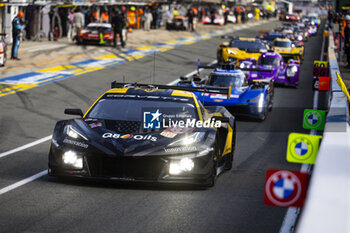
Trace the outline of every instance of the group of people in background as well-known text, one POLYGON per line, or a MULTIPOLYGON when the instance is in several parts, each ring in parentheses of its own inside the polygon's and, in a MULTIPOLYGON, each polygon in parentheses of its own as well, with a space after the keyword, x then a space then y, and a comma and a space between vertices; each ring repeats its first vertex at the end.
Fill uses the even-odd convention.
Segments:
MULTIPOLYGON (((115 39, 118 35, 123 48, 125 45, 125 39, 121 30, 143 29, 147 31, 165 26, 169 22, 176 18, 182 18, 186 19, 187 25, 185 29, 191 31, 195 31, 197 22, 201 22, 204 18, 214 12, 219 14, 225 18, 225 25, 229 22, 228 17, 234 15, 235 17, 235 23, 245 23, 249 17, 249 14, 258 14, 260 17, 260 11, 256 8, 254 13, 254 8, 238 6, 228 7, 224 5, 212 5, 196 6, 179 4, 177 5, 162 5, 155 3, 150 5, 142 6, 98 6, 94 5, 90 6, 77 6, 69 8, 58 6, 51 6, 49 13, 49 32, 48 36, 49 40, 56 40, 59 38, 67 36, 69 41, 73 41, 79 30, 85 27, 90 23, 94 22, 107 23, 111 23, 115 39)), ((26 24, 31 23, 27 20, 23 20, 24 13, 21 11, 15 18, 12 23, 13 30, 12 32, 13 36, 12 59, 18 59, 17 53, 20 40, 20 35, 26 24)), ((26 35, 27 39, 31 38, 28 32, 26 35)))
POLYGON ((341 53, 341 50, 343 47, 346 57, 348 65, 344 67, 346 68, 350 68, 350 11, 346 11, 342 13, 338 13, 334 11, 332 7, 329 7, 328 14, 328 24, 330 28, 331 28, 334 34, 335 42, 335 44, 339 53, 341 53))
MULTIPOLYGON (((261 15, 264 17, 269 17, 269 14, 262 14, 258 8, 252 8, 239 6, 227 7, 223 5, 221 6, 199 6, 195 7, 191 6, 176 5, 172 6, 155 4, 150 6, 134 6, 102 7, 93 6, 87 7, 78 7, 70 9, 67 18, 66 28, 59 29, 67 32, 62 35, 67 35, 69 39, 72 39, 78 28, 86 26, 89 22, 107 22, 111 23, 113 15, 118 11, 124 19, 125 23, 125 27, 136 29, 143 29, 147 31, 159 28, 175 17, 186 17, 188 24, 187 30, 194 31, 196 22, 201 22, 204 17, 215 12, 219 14, 225 18, 225 24, 227 24, 229 15, 234 15, 236 19, 235 23, 244 23, 247 21, 249 12, 253 15, 258 14, 257 19, 261 15)), ((55 29, 59 27, 57 22, 52 24, 52 34, 55 34, 55 29)))

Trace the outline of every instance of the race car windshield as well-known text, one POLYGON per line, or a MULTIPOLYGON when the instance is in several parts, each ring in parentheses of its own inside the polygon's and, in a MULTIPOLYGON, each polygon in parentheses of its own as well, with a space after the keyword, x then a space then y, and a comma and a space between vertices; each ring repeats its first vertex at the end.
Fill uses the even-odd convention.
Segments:
POLYGON ((255 41, 246 41, 236 40, 231 43, 231 47, 236 48, 240 49, 238 50, 243 50, 247 52, 256 53, 260 52, 261 49, 265 50, 267 49, 265 45, 263 43, 255 41))
POLYGON ((120 98, 104 98, 100 99, 88 113, 86 118, 99 119, 121 121, 133 121, 142 122, 143 112, 152 110, 155 111, 158 109, 162 115, 175 116, 171 119, 175 120, 198 119, 198 114, 195 107, 194 103, 188 102, 181 102, 158 100, 149 99, 129 98, 122 97, 120 98))
POLYGON ((278 59, 274 57, 268 57, 264 56, 266 57, 261 56, 260 58, 259 56, 258 64, 261 65, 271 65, 273 66, 278 65, 278 59))
POLYGON ((274 41, 273 46, 280 47, 289 47, 287 48, 292 47, 292 43, 289 41, 274 41))
POLYGON ((244 78, 245 78, 244 74, 240 75, 224 74, 211 74, 209 78, 208 85, 222 87, 227 87, 231 86, 233 88, 241 88, 244 82, 244 78))

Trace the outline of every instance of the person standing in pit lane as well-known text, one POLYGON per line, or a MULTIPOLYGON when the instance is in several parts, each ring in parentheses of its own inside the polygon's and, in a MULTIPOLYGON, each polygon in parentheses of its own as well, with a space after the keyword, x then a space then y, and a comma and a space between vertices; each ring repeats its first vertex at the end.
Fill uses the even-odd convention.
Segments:
POLYGON ((192 9, 190 8, 187 13, 188 21, 188 29, 192 32, 194 31, 194 27, 193 23, 194 17, 194 13, 192 9))
POLYGON ((21 20, 24 16, 24 13, 21 11, 19 11, 16 17, 13 19, 12 24, 12 38, 13 38, 11 58, 13 60, 20 60, 18 57, 18 49, 19 47, 21 30, 25 29, 24 28, 24 25, 21 20))
POLYGON ((82 10, 78 7, 75 11, 75 13, 73 17, 73 21, 74 35, 77 35, 78 30, 82 28, 83 26, 84 28, 85 22, 84 23, 85 19, 85 18, 81 11, 82 10))
POLYGON ((350 68, 350 15, 346 15, 345 18, 346 26, 345 24, 344 35, 345 40, 344 42, 345 48, 344 46, 346 56, 347 58, 348 66, 347 64, 346 68, 350 68))
POLYGON ((67 38, 69 42, 72 42, 74 37, 75 37, 75 36, 74 32, 75 33, 73 29, 73 24, 74 12, 74 8, 70 9, 70 10, 68 14, 67 21, 68 28, 67 37, 67 38))
POLYGON ((114 34, 114 46, 117 47, 117 37, 119 34, 120 41, 123 48, 125 47, 125 43, 122 32, 123 28, 126 24, 126 21, 122 13, 118 8, 116 11, 115 9, 114 15, 112 18, 111 23, 113 28, 114 34))
POLYGON ((151 25, 153 20, 153 16, 149 9, 147 9, 145 15, 144 14, 145 19, 144 30, 146 31, 150 31, 151 25))

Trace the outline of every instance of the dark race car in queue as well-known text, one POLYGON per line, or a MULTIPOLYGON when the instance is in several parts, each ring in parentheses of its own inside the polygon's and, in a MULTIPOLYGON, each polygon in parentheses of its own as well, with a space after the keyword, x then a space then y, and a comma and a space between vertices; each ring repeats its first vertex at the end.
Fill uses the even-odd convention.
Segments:
MULTIPOLYGON (((137 86, 123 85, 117 88, 113 88, 102 95, 90 108, 84 115, 80 109, 66 109, 65 113, 78 115, 82 118, 58 121, 55 127, 49 155, 49 174, 53 176, 67 176, 125 181, 135 181, 165 183, 197 184, 207 186, 213 186, 216 178, 220 172, 232 168, 235 144, 235 121, 233 116, 223 107, 204 108, 193 93, 181 90, 165 89, 159 89, 153 86, 137 86), (153 123, 158 123, 161 127, 154 127, 153 123), (221 123, 221 127, 218 127, 217 123, 221 123), (152 128, 149 127, 152 122, 152 128)), ((206 91, 217 93, 227 93, 227 88, 215 88, 206 91)), ((182 87, 173 87, 179 89, 182 87)))

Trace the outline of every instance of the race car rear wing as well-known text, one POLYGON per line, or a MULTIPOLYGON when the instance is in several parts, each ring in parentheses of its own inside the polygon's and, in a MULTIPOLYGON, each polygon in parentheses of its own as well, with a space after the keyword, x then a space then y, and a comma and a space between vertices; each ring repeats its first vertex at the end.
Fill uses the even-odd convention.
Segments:
POLYGON ((300 63, 298 64, 302 63, 299 61, 302 60, 301 57, 301 55, 296 53, 280 53, 285 61, 286 62, 288 62, 288 59, 292 59, 296 61, 296 63, 300 63))
POLYGON ((274 69, 258 68, 255 67, 251 68, 246 67, 242 68, 238 67, 238 68, 233 64, 217 64, 213 65, 209 65, 211 66, 205 65, 199 65, 198 68, 207 69, 213 69, 217 68, 221 69, 232 70, 238 69, 244 71, 249 71, 266 72, 272 72, 273 70, 274 69))
POLYGON ((268 85, 270 90, 271 89, 273 88, 273 79, 271 78, 267 78, 265 79, 261 79, 251 80, 250 79, 249 84, 253 86, 253 88, 260 88, 267 85, 268 85))
POLYGON ((218 94, 226 94, 228 95, 228 99, 230 99, 231 93, 231 87, 205 87, 207 86, 199 87, 194 87, 176 86, 172 86, 156 84, 149 84, 129 83, 122 83, 114 81, 111 84, 111 88, 134 88, 155 89, 166 89, 179 90, 193 92, 213 93, 218 94))

